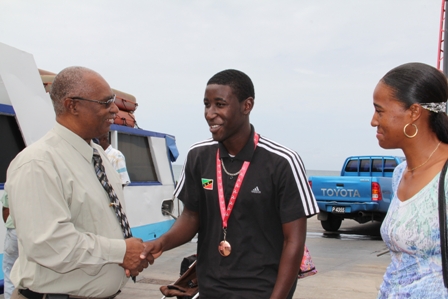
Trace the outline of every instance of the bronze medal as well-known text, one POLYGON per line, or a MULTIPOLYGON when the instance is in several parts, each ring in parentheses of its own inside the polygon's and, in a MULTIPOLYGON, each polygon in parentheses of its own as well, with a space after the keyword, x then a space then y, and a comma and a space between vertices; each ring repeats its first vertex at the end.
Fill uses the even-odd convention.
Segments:
POLYGON ((222 240, 224 241, 221 241, 218 247, 219 252, 222 256, 226 257, 230 255, 231 251, 231 247, 230 242, 229 244, 226 240, 222 240))

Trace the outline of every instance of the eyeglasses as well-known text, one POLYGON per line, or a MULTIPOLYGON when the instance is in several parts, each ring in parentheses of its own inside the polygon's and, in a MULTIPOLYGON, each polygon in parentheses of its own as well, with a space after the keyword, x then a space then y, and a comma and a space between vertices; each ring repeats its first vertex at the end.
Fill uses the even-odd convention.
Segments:
POLYGON ((75 100, 81 100, 85 101, 94 102, 100 104, 105 105, 106 108, 109 108, 111 104, 115 102, 116 98, 116 96, 114 93, 113 97, 106 101, 102 101, 86 99, 81 97, 69 97, 70 99, 75 100))

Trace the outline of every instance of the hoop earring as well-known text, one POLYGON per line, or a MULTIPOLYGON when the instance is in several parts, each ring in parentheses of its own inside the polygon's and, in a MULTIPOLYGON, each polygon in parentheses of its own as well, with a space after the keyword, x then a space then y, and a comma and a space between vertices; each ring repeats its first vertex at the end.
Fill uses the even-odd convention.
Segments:
POLYGON ((404 127, 403 131, 405 136, 408 138, 413 138, 417 135, 418 131, 418 127, 414 124, 411 125, 415 128, 415 133, 412 135, 408 135, 406 132, 407 127, 411 124, 406 124, 404 127))

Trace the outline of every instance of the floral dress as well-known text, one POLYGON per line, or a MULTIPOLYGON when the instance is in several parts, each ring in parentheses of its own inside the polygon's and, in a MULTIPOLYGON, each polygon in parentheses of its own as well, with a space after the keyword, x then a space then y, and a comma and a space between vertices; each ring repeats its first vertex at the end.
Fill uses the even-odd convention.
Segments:
MULTIPOLYGON (((443 283, 441 260, 440 238, 438 210, 438 183, 440 174, 436 175, 430 182, 411 198, 401 203, 397 196, 397 189, 407 163, 403 162, 395 169, 392 181, 392 185, 394 194, 386 217, 381 227, 381 234, 384 241, 390 250, 391 262, 386 271, 379 291, 378 298, 418 298, 433 299, 448 298, 448 292, 443 283)), ((444 189, 448 190, 447 185, 444 189)))

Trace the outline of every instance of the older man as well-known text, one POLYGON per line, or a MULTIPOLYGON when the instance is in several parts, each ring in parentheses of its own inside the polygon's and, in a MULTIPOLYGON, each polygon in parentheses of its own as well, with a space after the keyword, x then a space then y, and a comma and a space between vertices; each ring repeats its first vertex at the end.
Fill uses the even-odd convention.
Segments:
POLYGON ((114 104, 115 97, 109 85, 98 73, 83 67, 70 67, 63 70, 55 77, 50 94, 56 114, 56 125, 45 136, 21 152, 11 163, 8 169, 5 188, 9 196, 11 214, 15 222, 18 238, 19 256, 11 272, 11 278, 16 288, 11 298, 113 298, 127 281, 127 276, 136 275, 149 265, 138 257, 144 248, 143 240, 132 238, 123 205, 123 194, 119 177, 100 147, 91 141, 94 137, 107 133, 119 108, 114 104))

